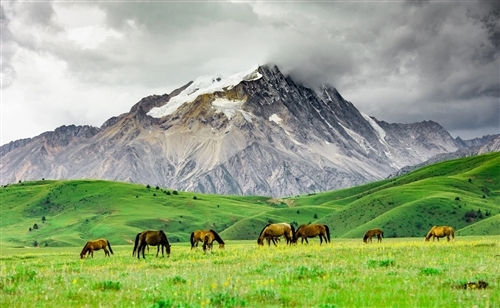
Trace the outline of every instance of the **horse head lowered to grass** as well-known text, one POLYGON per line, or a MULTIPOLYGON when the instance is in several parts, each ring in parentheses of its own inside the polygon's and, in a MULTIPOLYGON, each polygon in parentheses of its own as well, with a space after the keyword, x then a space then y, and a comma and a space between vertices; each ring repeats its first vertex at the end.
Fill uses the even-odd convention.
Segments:
POLYGON ((439 242, 439 238, 446 237, 449 242, 450 240, 450 235, 454 240, 454 230, 452 227, 448 226, 433 226, 428 233, 425 238, 425 241, 429 241, 432 236, 433 242, 435 238, 437 238, 439 242))
POLYGON ((203 251, 206 251, 208 249, 212 249, 213 241, 217 241, 219 244, 219 248, 224 248, 225 243, 216 231, 209 229, 211 230, 197 230, 192 232, 190 237, 191 249, 198 246, 198 242, 203 242, 203 251))
POLYGON ((378 242, 382 242, 382 237, 383 239, 384 234, 382 230, 378 228, 374 229, 372 229, 367 231, 364 236, 363 238, 363 242, 366 243, 368 243, 368 241, 372 242, 372 237, 377 236, 378 242))
POLYGON ((110 251, 113 255, 114 253, 112 249, 108 240, 104 239, 98 239, 96 240, 92 240, 87 242, 83 248, 79 256, 83 259, 85 256, 85 254, 91 255, 93 259, 93 251, 103 249, 105 253, 105 256, 110 256, 110 251), (109 251, 108 251, 106 247, 108 247, 109 251))
POLYGON ((276 247, 276 239, 282 236, 286 237, 287 244, 291 244, 294 236, 295 230, 293 226, 287 223, 270 223, 265 226, 260 233, 257 241, 258 245, 264 245, 264 239, 267 240, 268 245, 270 246, 270 242, 273 241, 273 243, 276 247))
POLYGON ((164 256, 164 247, 167 253, 167 257, 171 256, 170 255, 170 245, 166 235, 163 230, 155 231, 151 231, 147 230, 137 234, 136 237, 133 252, 133 256, 136 252, 139 259, 141 251, 144 259, 145 257, 145 250, 147 245, 153 246, 157 246, 157 258, 159 253, 159 251, 161 246, 162 256, 164 256))

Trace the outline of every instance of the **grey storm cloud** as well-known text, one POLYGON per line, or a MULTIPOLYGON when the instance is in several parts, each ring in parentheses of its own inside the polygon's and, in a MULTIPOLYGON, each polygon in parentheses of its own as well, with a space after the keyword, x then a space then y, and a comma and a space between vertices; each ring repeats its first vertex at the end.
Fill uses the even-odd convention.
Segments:
MULTIPOLYGON (((468 137, 499 132, 500 97, 500 8, 494 1, 442 2, 423 1, 401 2, 247 2, 241 3, 219 2, 104 2, 91 3, 45 2, 8 4, 2 11, 4 53, 2 72, 7 68, 13 80, 5 84, 7 88, 15 86, 15 63, 10 63, 17 49, 28 48, 40 54, 47 54, 64 62, 72 76, 88 87, 107 86, 109 91, 116 87, 140 86, 144 88, 171 90, 201 75, 222 73, 227 74, 246 69, 256 64, 275 63, 285 72, 306 85, 315 87, 323 83, 331 84, 363 111, 386 121, 408 122, 432 119, 440 123, 453 133, 468 137), (65 13, 80 12, 103 17, 98 29, 103 41, 88 48, 68 38, 69 26, 61 20, 65 13)), ((135 102, 131 101, 115 114, 121 113, 135 102)))

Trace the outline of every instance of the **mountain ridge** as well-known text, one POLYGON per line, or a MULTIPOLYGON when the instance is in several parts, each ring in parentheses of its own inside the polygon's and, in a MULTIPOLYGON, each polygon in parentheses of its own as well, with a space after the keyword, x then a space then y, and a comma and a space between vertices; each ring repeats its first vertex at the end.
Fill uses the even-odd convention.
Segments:
POLYGON ((283 196, 322 191, 352 186, 383 178, 404 166, 420 163, 437 154, 453 152, 466 146, 463 141, 454 139, 440 124, 425 121, 411 124, 389 123, 371 118, 358 110, 333 87, 326 85, 313 89, 298 84, 289 76, 283 75, 277 66, 261 66, 256 69, 227 77, 199 78, 189 82, 168 94, 147 96, 131 107, 130 111, 105 121, 100 128, 68 126, 24 141, 16 141, 0 147, 1 160, 1 177, 3 184, 20 180, 47 178, 91 178, 146 183, 183 190, 225 194, 283 196), (55 142, 48 142, 52 135, 55 142), (65 131, 67 136, 59 135, 65 131))

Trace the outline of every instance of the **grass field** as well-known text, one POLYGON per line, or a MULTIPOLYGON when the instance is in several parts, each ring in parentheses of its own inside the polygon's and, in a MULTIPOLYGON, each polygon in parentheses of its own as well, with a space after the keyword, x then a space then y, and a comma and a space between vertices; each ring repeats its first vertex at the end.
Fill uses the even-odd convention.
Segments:
POLYGON ((132 245, 113 246, 115 254, 106 259, 102 251, 95 252, 94 259, 79 260, 80 247, 36 248, 2 248, 0 268, 0 307, 78 307, 82 306, 143 307, 326 307, 500 307, 499 289, 500 275, 498 268, 500 258, 498 245, 500 236, 458 237, 451 242, 424 242, 422 238, 385 239, 382 244, 363 244, 360 239, 334 239, 331 244, 319 246, 317 238, 309 245, 258 247, 255 241, 227 241, 224 251, 214 246, 213 252, 205 254, 198 248, 192 252, 187 243, 174 243, 170 258, 155 258, 153 248, 144 261, 131 257, 132 245), (462 284, 481 279, 489 284, 486 289, 462 289, 462 284))
POLYGON ((164 229, 170 241, 174 243, 188 241, 191 231, 198 229, 215 229, 225 239, 255 239, 264 225, 269 222, 289 222, 297 225, 313 222, 328 224, 333 238, 360 238, 367 229, 378 227, 383 229, 386 237, 423 237, 432 225, 452 225, 459 235, 500 235, 500 152, 444 162, 417 170, 404 176, 342 190, 276 199, 265 197, 212 195, 177 191, 170 189, 152 186, 96 180, 40 181, 17 183, 0 188, 0 243, 1 247, 58 246, 80 246, 88 240, 103 237, 118 245, 129 244, 138 232, 148 229, 164 229))

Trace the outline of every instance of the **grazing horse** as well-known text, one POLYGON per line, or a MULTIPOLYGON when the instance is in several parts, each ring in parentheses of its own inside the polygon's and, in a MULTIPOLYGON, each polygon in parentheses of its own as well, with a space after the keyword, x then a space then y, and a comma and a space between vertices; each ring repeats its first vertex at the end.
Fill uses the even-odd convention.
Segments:
POLYGON ((382 238, 384 237, 384 234, 382 230, 378 228, 374 229, 372 229, 367 231, 364 236, 363 238, 363 242, 366 243, 368 243, 368 241, 372 242, 372 237, 377 236, 378 242, 382 242, 382 238))
POLYGON ((164 256, 164 247, 167 253, 167 257, 171 256, 170 255, 170 245, 168 241, 167 237, 163 230, 157 231, 144 231, 140 233, 136 236, 133 255, 135 251, 137 254, 137 258, 140 259, 140 254, 142 250, 142 255, 145 260, 145 250, 147 245, 153 246, 157 246, 157 258, 159 253, 160 247, 161 245, 162 256, 164 256))
POLYGON ((448 241, 450 241, 450 235, 454 240, 454 230, 452 227, 448 226, 433 226, 430 230, 425 238, 425 241, 429 241, 429 240, 432 236, 434 242, 435 237, 436 238, 437 238, 439 242, 439 238, 446 237, 447 237, 448 241))
POLYGON ((209 229, 211 230, 197 230, 192 232, 190 237, 191 249, 198 246, 198 242, 203 242, 203 251, 206 251, 208 247, 208 249, 212 249, 213 242, 214 240, 218 242, 219 244, 219 248, 223 249, 225 244, 221 237, 219 235, 216 231, 209 229))
POLYGON ((276 238, 280 238, 283 235, 286 239, 288 245, 292 242, 295 231, 294 227, 287 223, 277 223, 273 224, 268 224, 264 227, 260 233, 257 241, 258 245, 264 245, 264 239, 266 239, 269 247, 270 246, 271 239, 276 247, 276 238))
POLYGON ((110 256, 110 251, 112 255, 114 253, 112 249, 108 240, 104 239, 98 239, 96 240, 88 241, 84 247, 80 254, 81 259, 83 259, 87 253, 93 257, 93 251, 103 249, 105 253, 105 256, 110 256), (109 253, 106 247, 107 245, 109 248, 109 253))
POLYGON ((302 244, 305 240, 307 244, 308 242, 307 238, 315 237, 319 235, 320 240, 320 244, 322 244, 324 238, 326 244, 330 242, 330 233, 328 225, 318 224, 302 224, 297 230, 294 234, 293 242, 296 243, 299 237, 301 240, 302 244))

